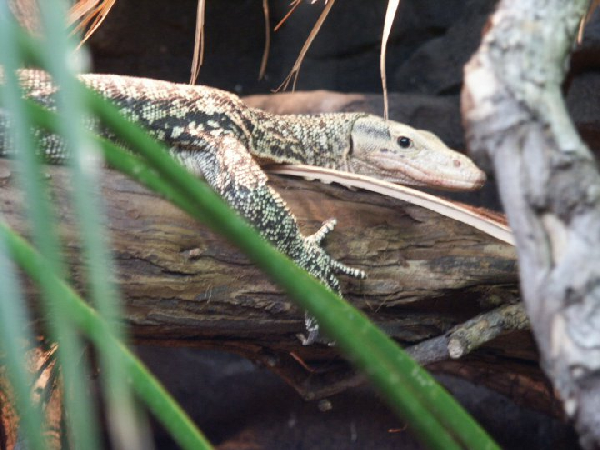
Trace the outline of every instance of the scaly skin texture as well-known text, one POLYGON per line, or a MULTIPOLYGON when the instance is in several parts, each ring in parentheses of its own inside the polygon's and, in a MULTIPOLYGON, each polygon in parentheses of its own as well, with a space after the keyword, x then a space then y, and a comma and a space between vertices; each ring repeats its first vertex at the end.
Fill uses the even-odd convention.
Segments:
MULTIPOLYGON (((364 278, 364 272, 344 265, 330 257, 320 246, 321 241, 333 227, 336 221, 328 221, 314 236, 306 237, 299 230, 295 218, 278 194, 267 185, 267 177, 258 165, 265 163, 292 163, 314 165, 372 176, 403 184, 454 189, 473 189, 483 185, 484 174, 466 157, 449 149, 433 134, 374 116, 361 113, 306 116, 276 116, 248 107, 236 95, 209 87, 172 84, 168 82, 115 75, 85 75, 80 78, 86 85, 114 102, 125 116, 146 128, 152 136, 166 144, 172 155, 193 173, 203 178, 269 241, 335 292, 340 293, 338 274, 364 278)), ((26 95, 46 106, 54 108, 53 93, 56 89, 45 72, 31 70, 20 71, 21 82, 26 95)), ((61 163, 69 154, 59 138, 41 133, 44 154, 48 163, 61 163)), ((10 153, 6 131, 7 123, 0 110, 0 156, 10 153)), ((308 316, 306 344, 314 342, 318 335, 318 324, 308 316)), ((100 135, 112 136, 98 128, 100 135)))

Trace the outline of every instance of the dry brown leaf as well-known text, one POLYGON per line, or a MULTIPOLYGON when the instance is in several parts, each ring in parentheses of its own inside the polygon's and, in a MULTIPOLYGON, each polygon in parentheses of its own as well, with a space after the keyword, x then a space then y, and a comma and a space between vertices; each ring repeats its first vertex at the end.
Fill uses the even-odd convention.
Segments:
POLYGON ((80 0, 70 8, 67 21, 69 25, 74 23, 79 20, 94 8, 96 7, 98 3, 103 0, 80 0))
POLYGON ((310 180, 316 179, 327 184, 334 183, 348 187, 362 189, 401 200, 425 208, 473 227, 487 234, 511 245, 515 245, 512 233, 503 216, 493 212, 447 200, 441 197, 430 194, 402 185, 392 183, 367 176, 320 167, 303 165, 274 165, 266 167, 269 173, 297 176, 310 180))
POLYGON ((87 41, 103 22, 116 1, 114 0, 80 0, 70 8, 68 19, 68 26, 80 21, 74 28, 73 33, 76 33, 88 26, 91 23, 80 43, 80 46, 87 41))

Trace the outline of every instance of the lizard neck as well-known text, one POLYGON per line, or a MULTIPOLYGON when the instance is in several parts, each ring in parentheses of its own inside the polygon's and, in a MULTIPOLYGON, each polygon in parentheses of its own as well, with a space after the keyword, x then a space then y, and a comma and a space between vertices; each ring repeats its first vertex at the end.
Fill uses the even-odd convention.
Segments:
POLYGON ((351 131, 355 121, 366 114, 359 113, 344 113, 313 115, 272 115, 259 110, 253 110, 252 153, 261 164, 280 163, 315 165, 336 169, 344 169, 344 156, 347 152, 351 144, 350 139, 351 131))

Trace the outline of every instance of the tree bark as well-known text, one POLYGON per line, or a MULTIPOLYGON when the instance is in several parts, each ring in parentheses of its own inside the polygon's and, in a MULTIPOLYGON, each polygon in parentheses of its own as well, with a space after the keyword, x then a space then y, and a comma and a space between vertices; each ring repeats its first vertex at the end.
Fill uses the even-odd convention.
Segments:
MULTIPOLYGON (((366 280, 343 279, 343 289, 346 297, 385 326, 393 336, 405 342, 417 342, 444 332, 467 316, 463 313, 431 314, 423 302, 469 305, 476 313, 482 310, 477 303, 495 288, 507 293, 506 285, 514 290, 516 279, 514 248, 472 228, 419 207, 363 191, 352 191, 339 186, 327 186, 320 183, 272 176, 272 184, 286 200, 306 234, 314 232, 326 218, 336 217, 339 224, 326 245, 329 252, 344 263, 364 269, 369 275, 366 280), (402 307, 416 310, 411 316, 393 314, 402 307), (427 327, 420 321, 427 317, 427 327)), ((106 169, 103 189, 106 200, 107 215, 121 287, 128 310, 128 319, 138 340, 169 340, 226 339, 237 333, 252 341, 280 341, 276 344, 295 348, 299 343, 294 334, 303 332, 303 313, 296 308, 236 249, 168 203, 116 172, 106 169)), ((48 167, 54 202, 59 212, 63 242, 71 262, 70 280, 80 287, 85 279, 75 224, 69 204, 67 171, 62 167, 48 167)), ((1 189, 3 212, 10 225, 22 234, 27 232, 20 194, 12 179, 7 161, 0 161, 0 173, 5 172, 7 182, 1 189)))
POLYGON ((575 420, 584 448, 600 448, 600 216, 600 179, 594 159, 578 135, 568 116, 561 94, 561 86, 580 20, 589 5, 586 0, 503 0, 490 21, 490 27, 478 52, 467 66, 462 106, 471 151, 476 156, 489 161, 494 169, 509 221, 515 234, 518 251, 522 294, 541 353, 543 366, 562 398, 567 414, 575 420))
MULTIPOLYGON (((476 379, 544 411, 556 411, 553 396, 540 371, 532 368, 538 357, 526 330, 527 321, 514 305, 518 300, 514 248, 466 225, 417 206, 376 194, 303 180, 271 176, 273 186, 283 195, 307 235, 317 229, 323 220, 335 216, 340 223, 326 244, 328 251, 343 262, 367 270, 367 281, 343 279, 344 296, 408 348, 417 359, 440 370, 476 379), (485 345, 470 355, 471 346, 485 345), (498 377, 499 365, 506 376, 498 377), (509 308, 499 315, 497 307, 509 308)), ((235 352, 267 365, 292 384, 307 399, 331 394, 362 381, 339 357, 335 348, 321 345, 303 347, 296 335, 303 332, 303 312, 297 308, 232 246, 169 204, 115 171, 104 170, 103 182, 108 224, 112 241, 122 296, 127 311, 126 318, 135 342, 213 348, 235 352)), ((66 167, 46 167, 61 225, 60 232, 70 266, 70 280, 82 293, 85 277, 76 229, 68 201, 68 179, 66 167)), ((14 182, 8 161, 0 161, 0 197, 4 216, 12 227, 25 235, 28 229, 22 210, 22 197, 14 182)), ((27 291, 34 300, 35 289, 29 284, 27 291)))

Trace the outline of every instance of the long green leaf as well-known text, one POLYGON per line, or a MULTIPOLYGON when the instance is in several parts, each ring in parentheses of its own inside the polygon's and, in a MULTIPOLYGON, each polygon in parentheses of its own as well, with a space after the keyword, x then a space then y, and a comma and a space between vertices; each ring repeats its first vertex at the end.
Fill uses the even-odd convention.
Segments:
MULTIPOLYGON (((363 370, 379 390, 384 398, 400 416, 408 422, 421 440, 431 448, 457 448, 490 449, 498 447, 473 420, 426 372, 421 369, 390 339, 360 313, 315 280, 266 243, 255 231, 235 214, 230 209, 208 186, 194 177, 170 158, 163 148, 140 129, 120 116, 116 108, 93 93, 87 91, 84 96, 91 108, 117 136, 145 159, 153 170, 183 197, 187 198, 191 208, 202 212, 202 220, 237 245, 302 307, 310 311, 319 321, 328 336, 336 340, 340 348, 350 361, 363 370)), ((24 42, 29 53, 35 59, 36 49, 28 42, 24 42)))
MULTIPOLYGON (((33 333, 28 327, 27 312, 24 306, 24 299, 21 292, 17 276, 12 263, 8 258, 9 257, 4 239, 0 239, 0 348, 0 354, 4 354, 3 363, 6 367, 6 373, 14 392, 15 400, 26 442, 29 447, 35 450, 43 450, 45 446, 43 435, 43 417, 38 405, 34 405, 31 401, 31 388, 33 384, 33 378, 26 366, 26 361, 23 357, 23 346, 31 346, 33 333)), ((8 12, 4 5, 0 5, 0 42, 5 42, 6 36, 10 31, 1 26, 7 21, 5 16, 8 12)), ((6 52, 3 59, 13 65, 17 64, 18 53, 14 50, 6 52)), ((6 99, 8 103, 16 101, 13 97, 6 99)))
MULTIPOLYGON (((92 140, 88 139, 84 123, 84 107, 80 87, 71 68, 78 55, 75 51, 76 42, 68 37, 63 21, 68 13, 62 0, 45 0, 39 5, 44 33, 42 52, 45 57, 44 64, 54 81, 60 88, 54 96, 60 116, 59 130, 69 154, 68 164, 73 185, 72 196, 82 241, 83 252, 86 263, 89 296, 109 325, 109 333, 121 340, 125 337, 121 322, 122 313, 117 290, 113 283, 114 273, 112 259, 108 252, 110 245, 104 226, 106 215, 101 199, 99 173, 100 158, 92 140)), ((144 449, 143 434, 137 424, 138 415, 135 410, 126 376, 118 363, 118 356, 110 352, 101 352, 102 379, 104 383, 103 393, 106 400, 106 415, 110 433, 116 448, 144 449)))
POLYGON ((32 125, 22 100, 21 90, 15 74, 21 60, 20 48, 17 44, 17 29, 9 18, 9 10, 5 1, 0 1, 0 28, 2 32, 0 62, 4 67, 4 95, 7 107, 10 112, 11 130, 16 151, 17 180, 25 193, 24 202, 29 222, 32 227, 34 242, 44 256, 44 264, 40 269, 44 315, 48 320, 48 332, 51 340, 59 343, 58 357, 65 386, 64 393, 68 434, 72 444, 79 448, 96 449, 99 441, 93 405, 89 398, 86 383, 89 377, 80 359, 84 351, 78 335, 68 318, 66 310, 58 308, 60 294, 54 289, 51 279, 65 274, 58 238, 55 232, 55 220, 49 206, 45 185, 37 158, 37 146, 31 133, 32 125))
POLYGON ((27 446, 33 450, 42 450, 46 448, 43 436, 43 417, 40 409, 41 405, 34 405, 31 400, 31 389, 33 385, 33 378, 26 365, 26 360, 23 356, 23 348, 33 348, 33 340, 31 330, 27 327, 30 323, 24 304, 24 299, 19 286, 17 274, 8 252, 4 238, 0 236, 0 355, 4 356, 0 360, 6 368, 6 372, 11 385, 20 419, 20 423, 27 446))
POLYGON ((119 363, 130 379, 131 384, 138 395, 183 448, 191 450, 208 450, 212 448, 206 439, 196 428, 179 406, 169 395, 160 384, 125 346, 109 333, 109 325, 89 306, 63 281, 57 277, 47 277, 38 269, 47 265, 42 257, 24 240, 8 227, 6 223, 0 222, 0 239, 4 239, 8 248, 8 252, 20 267, 37 283, 41 283, 42 278, 49 278, 53 289, 60 294, 59 306, 69 311, 71 322, 81 329, 94 344, 102 351, 109 351, 118 356, 119 363))

